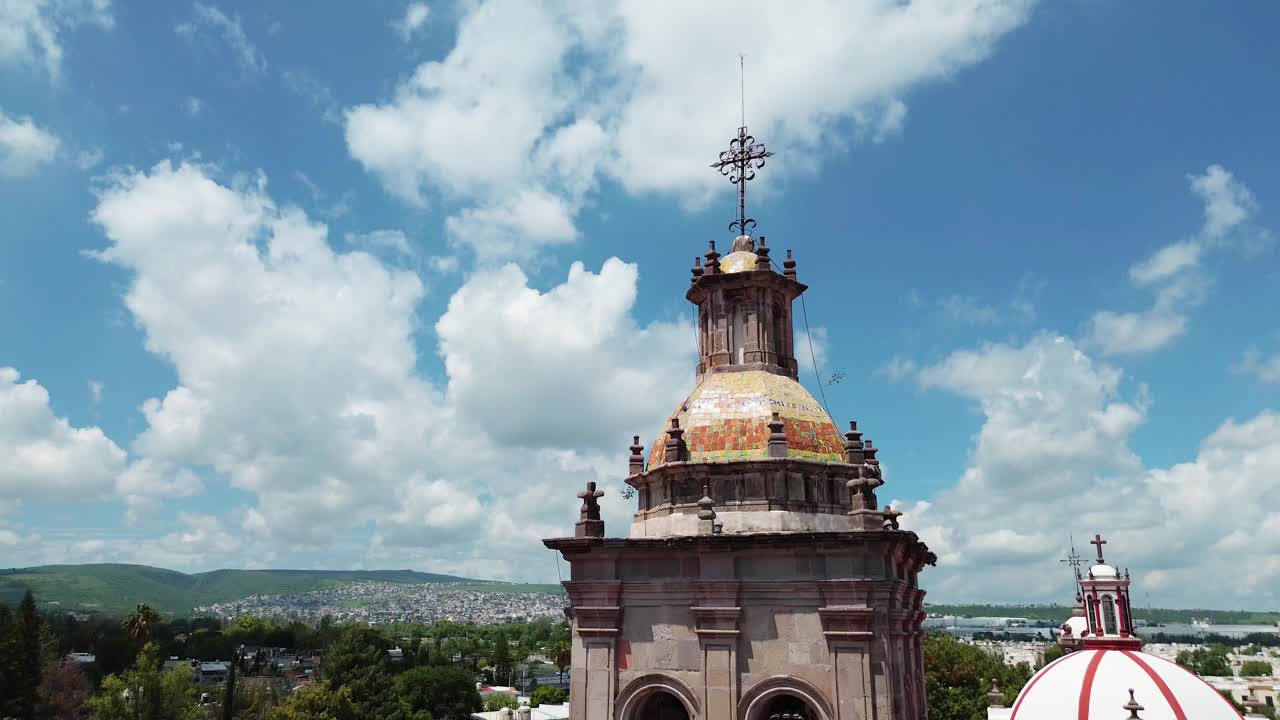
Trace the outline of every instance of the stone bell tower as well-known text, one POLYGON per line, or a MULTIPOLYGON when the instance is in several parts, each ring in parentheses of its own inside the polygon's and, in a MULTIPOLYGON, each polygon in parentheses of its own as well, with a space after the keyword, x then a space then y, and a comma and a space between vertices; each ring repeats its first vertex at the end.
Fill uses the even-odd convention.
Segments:
POLYGON ((584 501, 574 537, 544 540, 572 566, 567 588, 572 622, 571 720, 917 720, 926 716, 920 626, 925 614, 917 573, 937 559, 914 533, 898 528, 898 512, 877 506, 876 490, 883 482, 876 449, 853 424, 843 436, 822 407, 798 381, 793 345, 792 304, 804 291, 789 250, 779 273, 763 236, 757 241, 748 234, 755 222, 745 216, 745 184, 769 154, 742 127, 717 165, 739 186, 739 218, 731 226, 740 232, 726 256, 712 248, 696 261, 686 298, 698 308, 697 386, 665 422, 647 457, 637 435, 632 441, 627 478, 639 502, 627 538, 606 538, 594 484, 579 495, 584 501))

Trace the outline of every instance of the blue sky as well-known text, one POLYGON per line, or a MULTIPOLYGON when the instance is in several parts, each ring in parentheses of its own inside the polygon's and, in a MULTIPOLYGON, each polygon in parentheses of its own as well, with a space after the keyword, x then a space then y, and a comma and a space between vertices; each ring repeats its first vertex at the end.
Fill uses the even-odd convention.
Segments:
MULTIPOLYGON (((776 153, 750 189, 751 213, 773 247, 795 250, 819 361, 804 379, 845 377, 822 388, 838 423, 854 417, 881 448, 890 500, 942 558, 924 577, 931 599, 1069 600, 1069 580, 1058 562, 1069 537, 1102 532, 1157 604, 1273 608, 1280 600, 1280 515, 1264 499, 1280 490, 1280 329, 1275 317, 1280 138, 1269 76, 1280 9, 1265 1, 1214 5, 1013 0, 875 1, 737 10, 565 2, 368 3, 302 8, 283 3, 128 3, 105 0, 0 0, 0 126, 0 456, 0 565, 129 560, 194 571, 226 566, 418 568, 544 582, 555 577, 555 560, 536 540, 568 531, 583 481, 617 491, 632 433, 651 443, 663 416, 693 385, 687 269, 709 240, 729 243, 733 188, 709 167, 738 125, 738 52, 745 52, 747 124, 776 153)), ((613 493, 604 500, 610 534, 625 534, 629 507, 613 493)))

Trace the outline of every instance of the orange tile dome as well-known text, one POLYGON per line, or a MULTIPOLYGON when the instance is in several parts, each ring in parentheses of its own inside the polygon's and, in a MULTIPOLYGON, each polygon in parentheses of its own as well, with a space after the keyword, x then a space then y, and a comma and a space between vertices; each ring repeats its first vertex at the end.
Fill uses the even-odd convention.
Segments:
POLYGON ((650 450, 648 469, 653 469, 664 464, 664 449, 671 417, 678 419, 692 462, 706 462, 764 458, 768 457, 769 420, 776 411, 784 423, 788 457, 836 463, 843 462, 843 437, 817 400, 797 381, 785 376, 761 370, 708 373, 668 420, 650 450))

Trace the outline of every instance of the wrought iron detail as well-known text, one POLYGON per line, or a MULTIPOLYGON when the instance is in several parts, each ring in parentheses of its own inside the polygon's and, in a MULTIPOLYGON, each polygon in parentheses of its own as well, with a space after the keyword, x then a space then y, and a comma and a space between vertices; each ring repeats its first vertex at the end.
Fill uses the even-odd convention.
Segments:
POLYGON ((757 143, 753 136, 747 134, 747 129, 745 125, 739 127, 737 136, 731 139, 729 149, 720 153, 719 161, 709 166, 716 169, 738 186, 739 212, 738 219, 729 224, 730 231, 736 229, 739 235, 749 235, 751 229, 756 226, 756 220, 746 217, 745 206, 745 196, 746 182, 755 178, 755 171, 764 167, 766 158, 770 157, 773 153, 767 150, 763 143, 757 143))

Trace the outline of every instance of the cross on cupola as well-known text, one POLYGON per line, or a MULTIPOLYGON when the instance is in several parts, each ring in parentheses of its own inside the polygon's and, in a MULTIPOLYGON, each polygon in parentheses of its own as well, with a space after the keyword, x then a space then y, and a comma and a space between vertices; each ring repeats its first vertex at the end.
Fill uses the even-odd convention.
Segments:
POLYGON ((1095 534, 1095 538, 1089 542, 1096 546, 1097 558, 1098 564, 1104 564, 1102 545, 1107 544, 1107 541, 1102 539, 1099 534, 1095 534))
POLYGON ((755 220, 746 216, 745 207, 746 182, 755 178, 755 170, 763 168, 766 159, 772 155, 762 142, 757 143, 752 135, 747 134, 747 128, 744 124, 738 128, 737 136, 731 139, 728 150, 720 153, 719 161, 709 166, 717 169, 733 183, 738 186, 739 214, 738 219, 729 224, 730 231, 736 229, 739 235, 748 236, 756 224, 755 220))

